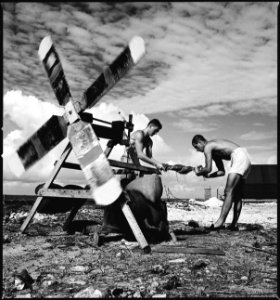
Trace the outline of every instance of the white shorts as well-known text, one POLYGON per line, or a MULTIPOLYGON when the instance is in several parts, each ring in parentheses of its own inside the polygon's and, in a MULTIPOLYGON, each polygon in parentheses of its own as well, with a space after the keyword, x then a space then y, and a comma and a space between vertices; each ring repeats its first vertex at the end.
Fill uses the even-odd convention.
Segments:
POLYGON ((232 152, 231 157, 231 164, 230 168, 229 173, 236 173, 242 175, 242 176, 245 180, 247 178, 250 171, 251 164, 248 153, 246 149, 246 148, 239 147, 232 152))

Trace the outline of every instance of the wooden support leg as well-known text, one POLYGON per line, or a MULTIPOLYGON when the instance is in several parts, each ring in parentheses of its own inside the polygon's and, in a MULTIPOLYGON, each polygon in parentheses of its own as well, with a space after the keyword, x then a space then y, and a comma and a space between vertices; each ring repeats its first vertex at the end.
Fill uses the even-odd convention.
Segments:
MULTIPOLYGON (((141 230, 128 204, 126 203, 131 200, 126 192, 127 191, 123 191, 124 198, 124 202, 121 204, 121 208, 124 215, 136 239, 140 247, 143 249, 144 253, 150 253, 151 249, 149 245, 146 240, 146 239, 141 230)), ((108 146, 105 152, 106 157, 108 157, 112 151, 113 147, 109 148, 108 146)))
POLYGON ((81 207, 83 204, 82 205, 74 206, 68 216, 63 226, 63 230, 68 232, 69 226, 75 217, 78 211, 81 207))
MULTIPOLYGON (((72 150, 71 145, 69 142, 61 156, 59 161, 56 162, 55 167, 49 179, 45 184, 43 188, 49 188, 51 184, 52 184, 59 172, 61 168, 63 163, 67 158, 72 150)), ((29 214, 22 225, 20 229, 21 233, 24 233, 30 223, 36 212, 43 198, 43 197, 40 196, 39 198, 38 196, 29 214)))
POLYGON ((128 204, 127 205, 127 201, 130 201, 128 194, 124 191, 123 193, 126 201, 123 203, 121 208, 124 215, 129 224, 130 227, 140 247, 143 249, 144 253, 150 253, 151 251, 151 249, 136 220, 128 204))

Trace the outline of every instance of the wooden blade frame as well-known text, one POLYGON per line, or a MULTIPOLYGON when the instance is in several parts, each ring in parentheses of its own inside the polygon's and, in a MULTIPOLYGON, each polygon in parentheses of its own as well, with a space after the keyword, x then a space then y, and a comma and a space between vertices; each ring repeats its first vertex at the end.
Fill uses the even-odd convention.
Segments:
MULTIPOLYGON (((107 68, 104 73, 105 84, 91 100, 90 102, 84 97, 84 101, 74 102, 71 98, 71 94, 58 56, 50 37, 46 37, 42 41, 39 48, 39 56, 43 63, 53 89, 60 105, 65 105, 65 118, 70 124, 68 127, 67 134, 73 149, 93 193, 93 197, 97 204, 108 205, 116 201, 123 192, 120 183, 115 177, 108 161, 102 150, 97 137, 91 125, 82 121, 79 116, 82 110, 94 105, 126 72, 133 62, 136 64, 145 52, 144 42, 140 37, 136 37, 125 50, 125 56, 131 58, 128 65, 122 64, 126 69, 121 67, 120 72, 111 72, 119 69, 114 69, 115 61, 111 65, 113 68, 107 68), (86 103, 86 106, 82 107, 81 105, 86 103)), ((122 206, 122 210, 136 238, 140 245, 147 253, 150 252, 150 248, 141 230, 134 217, 130 208, 127 204, 127 194, 123 193, 125 201, 122 206)), ((33 209, 31 218, 35 213, 37 208, 41 201, 41 196, 33 209)), ((90 95, 95 90, 95 86, 90 88, 90 95)), ((98 82, 97 86, 101 86, 98 82)))

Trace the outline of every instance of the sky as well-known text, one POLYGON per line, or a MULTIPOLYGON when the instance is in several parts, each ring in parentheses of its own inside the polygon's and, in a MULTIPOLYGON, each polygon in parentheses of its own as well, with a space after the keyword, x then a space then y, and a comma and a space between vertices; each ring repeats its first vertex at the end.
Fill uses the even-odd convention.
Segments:
MULTIPOLYGON (((94 117, 109 121, 120 120, 122 116, 128 119, 128 114, 133 114, 135 129, 144 129, 151 118, 158 118, 164 127, 154 138, 153 156, 163 163, 178 163, 194 166, 204 164, 204 156, 192 147, 191 141, 194 134, 202 134, 209 140, 216 138, 227 138, 248 149, 252 164, 277 164, 277 2, 175 2, 102 3, 96 2, 27 3, 2 3, 3 13, 3 194, 33 195, 36 186, 49 178, 54 163, 60 156, 67 143, 67 138, 51 151, 20 178, 15 177, 9 169, 7 162, 11 154, 46 121, 54 114, 63 115, 63 108, 59 106, 37 54, 40 42, 46 35, 51 35, 60 57, 73 98, 77 100, 102 72, 103 67, 111 63, 134 36, 140 36, 145 40, 146 54, 137 65, 90 110, 94 117)), ((222 192, 227 176, 206 180, 191 173, 182 176, 171 171, 161 175, 164 188, 163 197, 170 195, 179 198, 204 198, 204 188, 211 187, 213 197, 222 192)), ((56 182, 64 185, 69 183, 84 185, 85 180, 81 172, 64 170, 59 175, 56 182)), ((110 158, 119 159, 124 150, 120 145, 113 150, 110 158)), ((67 161, 76 162, 72 153, 67 161)), ((101 140, 101 144, 104 148, 107 140, 101 140)), ((224 166, 228 171, 228 161, 224 166)))

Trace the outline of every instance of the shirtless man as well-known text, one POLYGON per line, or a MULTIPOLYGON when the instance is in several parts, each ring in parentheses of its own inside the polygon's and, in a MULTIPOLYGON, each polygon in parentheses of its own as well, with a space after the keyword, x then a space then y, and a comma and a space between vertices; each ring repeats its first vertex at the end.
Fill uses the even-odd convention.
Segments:
POLYGON ((130 145, 126 148, 126 152, 121 159, 123 161, 127 161, 127 154, 129 154, 129 162, 134 163, 140 165, 138 158, 143 161, 150 164, 154 165, 159 171, 164 170, 164 167, 162 163, 153 158, 152 151, 153 142, 150 137, 154 135, 160 131, 162 127, 161 123, 156 119, 152 119, 147 125, 145 129, 133 132, 130 138, 130 145), (145 151, 147 153, 144 153, 144 149, 145 151))
POLYGON ((197 176, 203 176, 207 178, 212 178, 226 175, 222 160, 231 160, 231 165, 227 179, 225 190, 225 198, 219 218, 209 229, 213 230, 217 230, 224 227, 224 223, 233 203, 234 203, 234 211, 232 223, 228 228, 232 230, 238 230, 237 224, 242 207, 242 188, 245 180, 249 174, 251 163, 246 149, 241 147, 235 143, 225 139, 216 139, 208 141, 201 135, 195 135, 192 141, 192 145, 197 151, 204 152, 205 158, 205 167, 197 166, 194 170, 197 176), (217 167, 218 171, 211 173, 212 169, 212 160, 214 161, 217 167))

